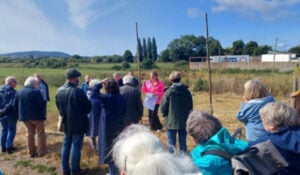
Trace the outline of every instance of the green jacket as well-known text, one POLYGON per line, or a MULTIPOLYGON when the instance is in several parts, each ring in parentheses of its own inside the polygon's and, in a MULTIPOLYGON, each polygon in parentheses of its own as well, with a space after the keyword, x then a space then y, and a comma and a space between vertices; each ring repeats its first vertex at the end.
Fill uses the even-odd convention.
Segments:
POLYGON ((192 159, 194 163, 199 169, 202 173, 204 175, 232 175, 232 168, 230 162, 216 155, 210 155, 210 154, 202 156, 203 152, 207 152, 205 151, 210 150, 218 149, 216 150, 226 151, 234 155, 235 154, 241 153, 243 151, 248 147, 248 143, 244 141, 237 139, 232 138, 229 133, 227 129, 223 127, 205 143, 202 143, 198 145, 192 150, 190 154, 192 159))
POLYGON ((163 97, 160 106, 161 104, 161 111, 163 115, 164 118, 165 116, 165 124, 167 129, 186 129, 186 122, 189 114, 193 109, 193 105, 192 96, 187 87, 181 83, 173 83, 166 91, 163 97))

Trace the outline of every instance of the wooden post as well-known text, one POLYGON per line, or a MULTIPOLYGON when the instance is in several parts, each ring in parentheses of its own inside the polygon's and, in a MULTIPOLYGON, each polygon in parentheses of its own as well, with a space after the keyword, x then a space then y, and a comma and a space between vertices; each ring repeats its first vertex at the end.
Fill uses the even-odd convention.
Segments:
POLYGON ((274 49, 273 61, 271 75, 271 82, 270 93, 272 93, 272 89, 274 80, 274 76, 275 62, 276 57, 277 43, 277 39, 276 37, 274 49))
POLYGON ((212 97, 212 87, 211 72, 211 67, 209 53, 209 41, 207 40, 209 40, 208 36, 209 38, 208 24, 208 20, 207 13, 205 13, 206 27, 206 57, 208 66, 209 80, 209 94, 210 110, 212 116, 214 111, 213 112, 212 97))
POLYGON ((137 61, 138 75, 138 81, 139 79, 138 83, 139 81, 138 86, 139 90, 141 87, 141 80, 140 75, 141 77, 140 70, 140 50, 138 42, 139 38, 138 33, 138 24, 136 21, 136 34, 137 48, 137 61))

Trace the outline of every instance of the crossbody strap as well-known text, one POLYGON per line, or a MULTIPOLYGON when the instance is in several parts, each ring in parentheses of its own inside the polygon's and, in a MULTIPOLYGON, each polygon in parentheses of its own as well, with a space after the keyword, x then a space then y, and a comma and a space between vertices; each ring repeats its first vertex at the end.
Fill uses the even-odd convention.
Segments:
POLYGON ((215 149, 211 149, 213 150, 208 150, 204 152, 201 154, 202 156, 209 155, 215 155, 221 157, 226 160, 229 160, 230 161, 232 157, 233 156, 229 153, 228 152, 215 149))

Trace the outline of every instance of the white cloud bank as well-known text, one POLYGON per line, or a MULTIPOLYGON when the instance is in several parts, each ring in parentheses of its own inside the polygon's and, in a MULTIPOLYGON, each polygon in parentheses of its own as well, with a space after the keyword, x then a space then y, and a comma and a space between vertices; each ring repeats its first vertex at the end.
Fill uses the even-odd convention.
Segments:
POLYGON ((216 4, 216 5, 212 7, 212 11, 218 13, 229 11, 233 11, 241 14, 244 15, 255 17, 260 17, 265 20, 273 20, 280 19, 288 17, 295 15, 300 12, 291 11, 290 8, 300 4, 300 0, 215 0, 216 4))

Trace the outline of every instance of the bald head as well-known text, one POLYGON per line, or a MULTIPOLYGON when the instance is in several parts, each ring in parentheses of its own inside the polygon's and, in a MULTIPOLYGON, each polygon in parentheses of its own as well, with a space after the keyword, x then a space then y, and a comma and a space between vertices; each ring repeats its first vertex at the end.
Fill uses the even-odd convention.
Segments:
POLYGON ((5 83, 8 87, 9 86, 13 88, 15 88, 17 84, 16 78, 13 76, 9 76, 5 79, 5 83))

